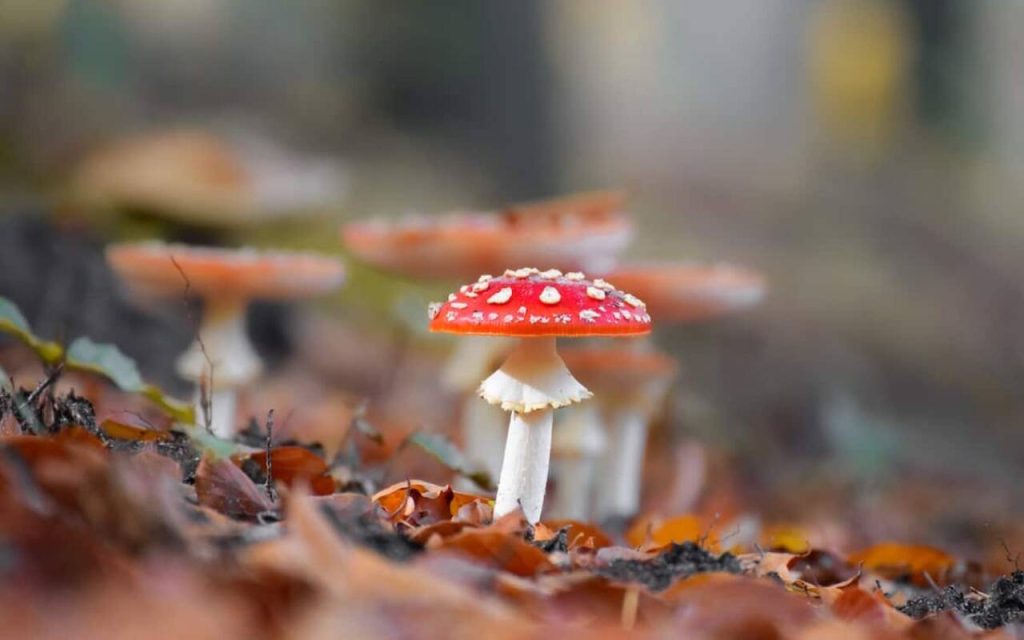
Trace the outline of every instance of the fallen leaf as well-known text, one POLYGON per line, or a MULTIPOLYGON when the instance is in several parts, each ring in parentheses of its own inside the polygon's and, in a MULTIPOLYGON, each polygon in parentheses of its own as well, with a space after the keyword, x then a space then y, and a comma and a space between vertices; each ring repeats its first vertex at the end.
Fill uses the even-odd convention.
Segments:
POLYGON ((627 531, 625 538, 630 545, 648 550, 661 548, 673 543, 697 542, 711 551, 717 552, 721 549, 718 537, 713 531, 713 527, 698 516, 690 514, 686 514, 666 519, 655 517, 641 518, 627 531))
MULTIPOLYGON (((334 480, 329 476, 327 463, 313 452, 301 446, 279 446, 270 449, 270 463, 272 479, 291 487, 299 483, 308 484, 313 494, 321 496, 333 494, 335 487, 334 480)), ((254 452, 241 457, 256 464, 263 473, 267 473, 267 457, 265 452, 254 452)))
POLYGON ((455 551, 467 555, 496 568, 521 576, 532 576, 555 569, 545 553, 520 537, 502 532, 488 529, 465 529, 460 532, 444 540, 438 548, 455 551))
POLYGON ((260 514, 274 509, 274 505, 261 486, 257 487, 247 475, 228 459, 212 459, 207 456, 201 460, 197 469, 195 487, 199 503, 231 517, 245 519, 254 519, 260 514))
POLYGON ((848 559, 851 564, 862 564, 864 568, 876 573, 888 579, 897 580, 906 579, 919 586, 929 586, 928 578, 940 584, 947 583, 950 573, 957 567, 957 561, 952 555, 931 546, 894 543, 881 543, 863 550, 849 554, 848 559))

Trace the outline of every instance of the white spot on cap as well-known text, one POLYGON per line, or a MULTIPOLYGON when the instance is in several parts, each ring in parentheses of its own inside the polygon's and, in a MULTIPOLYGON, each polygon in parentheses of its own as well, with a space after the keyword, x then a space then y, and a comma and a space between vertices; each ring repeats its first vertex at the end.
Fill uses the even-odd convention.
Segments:
POLYGON ((511 287, 504 287, 492 295, 486 301, 491 304, 505 304, 512 298, 512 291, 511 287))
POLYGON ((471 298, 475 298, 479 295, 476 292, 472 291, 465 291, 464 294, 467 297, 471 298))
POLYGON ((468 307, 467 303, 461 302, 454 302, 450 303, 451 308, 458 309, 464 309, 468 307))
POLYGON ((455 301, 457 298, 456 294, 452 293, 448 295, 448 301, 451 302, 455 301))
POLYGON ((442 304, 440 303, 430 303, 428 306, 428 315, 429 319, 433 320, 437 316, 440 311, 442 304))
POLYGON ((596 287, 592 286, 588 286, 586 290, 587 295, 591 298, 597 300, 604 300, 606 296, 604 291, 596 287))
POLYGON ((585 279, 585 275, 581 272, 570 272, 565 274, 565 278, 569 280, 576 281, 581 281, 585 279))
POLYGON ((487 282, 492 279, 492 276, 488 274, 484 274, 479 277, 478 280, 479 283, 483 283, 487 282))
POLYGON ((640 307, 645 304, 639 299, 631 294, 626 294, 624 297, 624 301, 628 304, 634 307, 640 307))
POLYGON ((473 284, 471 288, 473 292, 478 293, 487 290, 491 284, 487 281, 480 281, 474 284, 473 284))
POLYGON ((559 303, 561 300, 561 295, 556 288, 548 286, 544 288, 544 289, 540 295, 540 301, 545 304, 552 305, 559 303))
POLYGON ((601 315, 590 309, 586 309, 579 312, 580 318, 588 322, 594 322, 601 315))
POLYGON ((598 288, 608 291, 614 291, 615 287, 601 278, 598 278, 593 281, 593 285, 598 288))
POLYGON ((545 279, 554 279, 562 276, 562 272, 557 269, 550 269, 540 273, 539 276, 545 279))

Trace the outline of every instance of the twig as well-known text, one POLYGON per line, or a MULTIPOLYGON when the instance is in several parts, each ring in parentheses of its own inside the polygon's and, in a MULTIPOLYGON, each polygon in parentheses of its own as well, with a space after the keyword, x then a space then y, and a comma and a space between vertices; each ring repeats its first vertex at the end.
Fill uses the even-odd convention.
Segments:
POLYGON ((265 454, 265 460, 266 474, 264 484, 265 491, 271 501, 277 501, 276 491, 273 485, 272 460, 271 450, 272 444, 274 417, 274 410, 270 409, 267 414, 266 425, 265 454))
POLYGON ((192 308, 189 302, 189 294, 191 290, 191 282, 187 275, 174 256, 170 255, 170 260, 183 279, 185 286, 182 299, 185 308, 186 318, 193 327, 194 336, 207 366, 206 371, 200 376, 199 387, 199 402, 204 426, 208 432, 212 433, 212 391, 214 383, 214 365, 208 353, 200 331, 200 325, 192 312, 192 308))
POLYGON ((31 405, 37 399, 39 395, 54 383, 58 379, 64 368, 64 363, 61 362, 49 372, 47 376, 25 399, 24 404, 31 405))

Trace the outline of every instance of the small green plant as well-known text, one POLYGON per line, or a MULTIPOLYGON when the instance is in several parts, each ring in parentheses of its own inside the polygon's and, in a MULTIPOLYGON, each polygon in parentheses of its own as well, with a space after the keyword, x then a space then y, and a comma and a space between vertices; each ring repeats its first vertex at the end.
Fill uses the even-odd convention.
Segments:
POLYGON ((18 307, 7 298, 0 297, 0 332, 8 334, 30 348, 40 359, 48 375, 62 367, 66 370, 85 372, 106 378, 122 391, 140 394, 154 403, 176 421, 191 425, 195 422, 194 411, 190 405, 167 394, 160 388, 143 380, 134 361, 119 350, 115 345, 97 343, 86 337, 77 338, 66 347, 58 343, 40 338, 33 333, 26 319, 18 307))

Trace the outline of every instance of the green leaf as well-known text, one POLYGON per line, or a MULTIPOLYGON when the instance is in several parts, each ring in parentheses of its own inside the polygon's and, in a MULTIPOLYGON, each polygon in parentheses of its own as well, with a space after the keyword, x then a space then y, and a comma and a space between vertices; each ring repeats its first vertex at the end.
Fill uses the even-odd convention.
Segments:
POLYGON ((196 420, 195 415, 195 410, 191 404, 168 395, 163 390, 156 386, 148 383, 143 390, 142 394, 151 401, 158 405, 163 411, 179 422, 190 424, 194 424, 196 420))
POLYGON ((49 366, 55 366, 63 357, 63 349, 59 344, 41 339, 34 335, 26 319, 18 307, 7 298, 0 296, 0 331, 8 334, 28 346, 49 366))
POLYGON ((88 372, 105 377, 115 384, 121 390, 142 395, 156 404, 175 420, 192 424, 195 420, 194 411, 190 404, 169 396, 157 386, 144 382, 133 359, 127 356, 114 345, 97 343, 88 338, 82 337, 73 341, 66 351, 66 366, 71 369, 88 372))
POLYGON ((480 488, 487 491, 494 491, 493 482, 489 474, 483 470, 469 468, 469 464, 461 450, 448 438, 442 435, 422 432, 415 432, 408 437, 405 442, 416 445, 435 458, 452 471, 470 480, 480 488))
POLYGON ((174 427, 175 430, 185 433, 202 452, 212 455, 215 459, 220 458, 227 458, 239 451, 239 445, 233 442, 219 438, 206 430, 205 428, 197 426, 192 423, 177 423, 174 427))
POLYGON ((105 377, 111 381, 120 389, 124 391, 142 393, 146 386, 138 370, 136 363, 122 352, 114 345, 97 343, 86 337, 82 337, 73 341, 66 351, 66 367, 91 372, 105 377))
POLYGON ((378 445, 382 445, 384 441, 383 435, 376 428, 366 417, 367 403, 363 402, 355 411, 351 423, 353 428, 362 435, 378 445))

